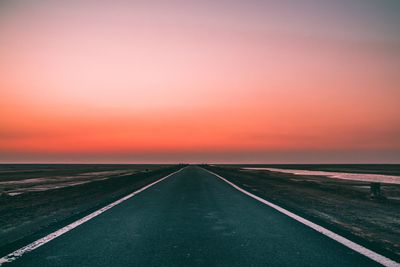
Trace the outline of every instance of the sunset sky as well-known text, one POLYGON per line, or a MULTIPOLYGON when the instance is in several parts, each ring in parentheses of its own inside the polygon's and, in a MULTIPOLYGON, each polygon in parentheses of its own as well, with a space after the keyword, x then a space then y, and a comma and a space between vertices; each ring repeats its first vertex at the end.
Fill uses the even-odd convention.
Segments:
POLYGON ((221 1, 215 0, 187 1, 30 1, 0 1, 0 162, 155 163, 189 162, 244 163, 400 163, 400 1, 339 0, 331 1, 278 1, 244 0, 221 1))

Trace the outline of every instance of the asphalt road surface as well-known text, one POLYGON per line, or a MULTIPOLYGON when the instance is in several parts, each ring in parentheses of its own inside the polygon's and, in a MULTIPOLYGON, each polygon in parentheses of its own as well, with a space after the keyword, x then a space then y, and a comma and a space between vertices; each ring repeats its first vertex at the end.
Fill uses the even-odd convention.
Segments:
POLYGON ((191 166, 168 178, 63 235, 24 255, 7 266, 179 266, 377 266, 378 264, 319 233, 238 191, 217 177, 198 167, 191 166))

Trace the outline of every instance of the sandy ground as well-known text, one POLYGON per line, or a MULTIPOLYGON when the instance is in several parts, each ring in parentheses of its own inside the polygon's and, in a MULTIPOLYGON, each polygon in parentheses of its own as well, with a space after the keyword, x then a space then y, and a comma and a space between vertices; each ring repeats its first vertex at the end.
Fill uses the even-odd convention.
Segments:
POLYGON ((241 166, 209 166, 207 168, 221 175, 247 190, 266 199, 271 201, 354 240, 355 241, 393 258, 400 260, 400 184, 382 184, 383 199, 371 199, 368 182, 334 179, 322 176, 299 175, 261 170, 243 170, 241 166))

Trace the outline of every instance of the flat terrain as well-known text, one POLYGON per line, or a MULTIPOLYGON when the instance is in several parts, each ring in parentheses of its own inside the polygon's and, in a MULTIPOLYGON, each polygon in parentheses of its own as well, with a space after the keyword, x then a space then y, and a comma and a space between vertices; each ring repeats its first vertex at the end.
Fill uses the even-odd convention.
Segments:
POLYGON ((225 167, 259 167, 270 168, 293 169, 307 170, 324 171, 340 172, 359 173, 377 174, 388 175, 396 175, 400 176, 400 164, 242 164, 238 165, 218 165, 225 167))
POLYGON ((103 180, 117 176, 125 176, 134 174, 139 172, 152 170, 160 168, 160 165, 148 165, 98 164, 12 164, 0 164, 0 195, 5 194, 12 196, 29 192, 34 192, 43 191, 66 187, 92 182, 96 180, 103 180))
POLYGON ((190 166, 78 227, 14 261, 10 266, 264 266, 268 265, 283 266, 377 266, 376 263, 265 205, 243 194, 215 176, 198 167, 190 166))
POLYGON ((153 165, 0 165, 0 181, 9 183, 6 187, 2 187, 3 192, 0 196, 0 255, 20 246, 28 241, 36 238, 45 232, 54 229, 91 211, 107 204, 112 201, 162 177, 180 168, 179 166, 153 165), (41 182, 23 183, 17 183, 32 179, 41 182), (10 191, 19 193, 17 194, 9 194, 10 191), (67 185, 67 180, 72 183, 67 185))
MULTIPOLYGON (((392 258, 400 260, 400 184, 382 184, 383 199, 372 199, 370 195, 370 184, 366 182, 335 179, 322 176, 292 175, 292 174, 267 171, 242 170, 250 165, 226 165, 224 166, 208 166, 207 168, 223 176, 248 191, 283 207, 345 236, 392 258)), ((280 168, 361 173, 361 172, 394 175, 398 174, 399 165, 253 165, 249 167, 260 167, 280 168)))

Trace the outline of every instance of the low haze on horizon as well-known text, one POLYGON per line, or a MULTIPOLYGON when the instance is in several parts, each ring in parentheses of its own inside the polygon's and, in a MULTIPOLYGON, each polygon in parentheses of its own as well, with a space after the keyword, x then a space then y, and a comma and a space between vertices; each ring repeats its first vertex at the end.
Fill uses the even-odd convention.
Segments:
POLYGON ((315 1, 179 1, 16 1, 0 2, 0 163, 177 163, 400 163, 400 15, 400 2, 363 0, 315 1))

